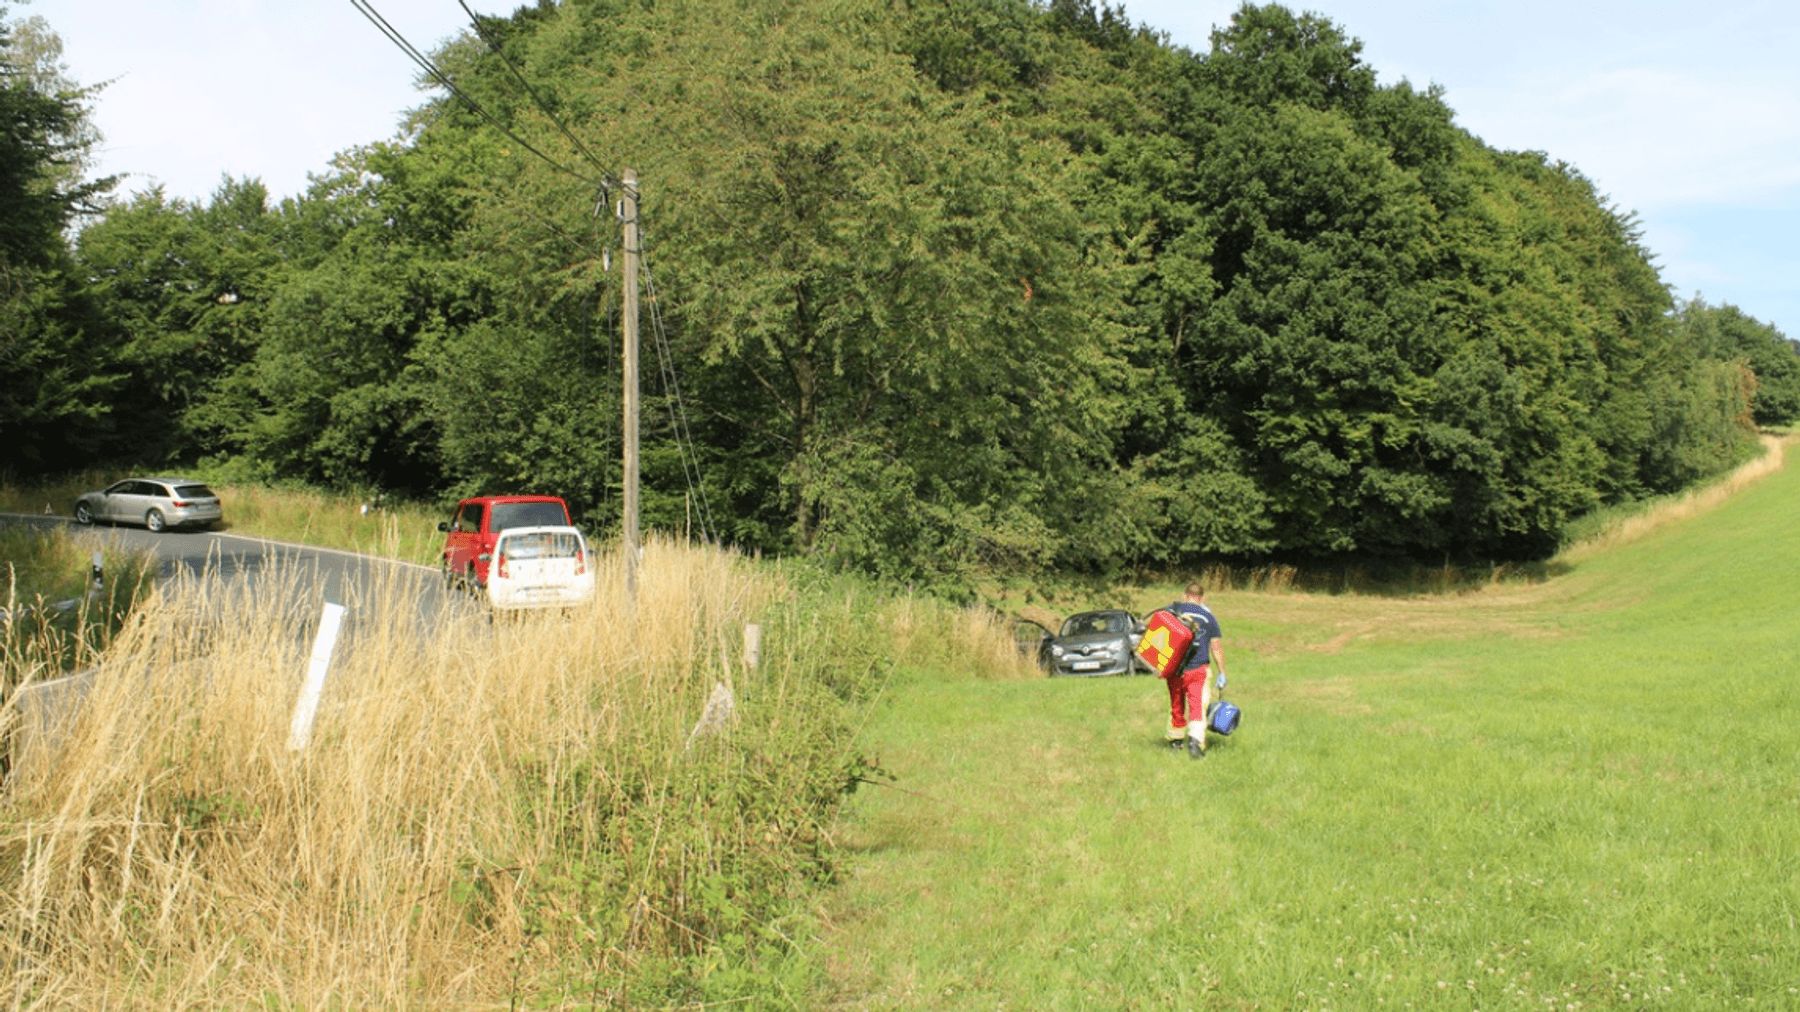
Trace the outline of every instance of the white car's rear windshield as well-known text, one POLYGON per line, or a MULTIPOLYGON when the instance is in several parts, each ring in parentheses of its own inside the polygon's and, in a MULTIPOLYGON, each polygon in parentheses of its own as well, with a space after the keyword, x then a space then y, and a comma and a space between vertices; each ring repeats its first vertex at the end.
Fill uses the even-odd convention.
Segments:
POLYGON ((565 532, 531 532, 508 535, 499 542, 499 551, 510 559, 531 559, 572 558, 577 556, 581 549, 581 540, 576 534, 565 532))
POLYGON ((522 503, 498 503, 493 505, 488 529, 493 532, 519 527, 544 526, 569 526, 569 519, 563 506, 554 502, 526 502, 522 503))
POLYGON ((206 486, 199 484, 188 484, 174 487, 174 497, 183 499, 215 498, 215 493, 206 486))

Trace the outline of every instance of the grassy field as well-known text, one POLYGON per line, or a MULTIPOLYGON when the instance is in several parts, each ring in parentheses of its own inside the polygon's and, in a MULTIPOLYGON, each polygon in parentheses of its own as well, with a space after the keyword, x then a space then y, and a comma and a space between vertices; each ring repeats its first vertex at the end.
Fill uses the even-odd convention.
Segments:
POLYGON ((223 528, 233 533, 360 552, 426 565, 437 565, 445 536, 437 530, 438 522, 449 519, 449 511, 418 503, 403 503, 363 512, 363 501, 355 496, 308 490, 221 485, 215 487, 227 512, 223 528))
MULTIPOLYGON (((1800 679, 1800 468, 1787 467, 1712 503, 1680 505, 1671 523, 1639 525, 1565 560, 1566 575, 1452 595, 1397 597, 1220 591, 1211 596, 1226 630, 1241 731, 1195 762, 1159 743, 1167 697, 1152 678, 992 682, 914 669, 895 680, 862 740, 897 782, 855 797, 840 832, 857 857, 845 886, 827 903, 822 948, 836 986, 818 1004, 839 1009, 1800 1009, 1800 679)), ((1167 587, 1131 602, 1144 610, 1171 599, 1167 587)))
MULTIPOLYGON (((283 744, 315 600, 292 580, 237 597, 187 582, 158 588, 104 656, 94 697, 52 763, 19 773, 0 821, 0 986, 16 1008, 1061 1009, 1800 1009, 1800 758, 1794 744, 1800 468, 1761 471, 1604 528, 1553 564, 1503 579, 1420 575, 1417 593, 1296 592, 1296 573, 1214 574, 1243 728, 1199 763, 1160 744, 1166 697, 1156 679, 1047 680, 1024 668, 991 617, 674 545, 655 545, 642 604, 625 608, 609 571, 596 607, 579 614, 421 632, 373 607, 338 665, 314 748, 295 756, 283 744), (734 678, 741 709, 727 748, 688 749, 687 734, 719 677, 734 678), (743 668, 740 625, 754 617, 769 628, 763 668, 743 668)), ((435 527, 435 515, 362 517, 354 502, 238 491, 236 529, 408 557, 404 530, 435 527)), ((1114 593, 1142 613, 1174 595, 1168 587, 1114 593)))

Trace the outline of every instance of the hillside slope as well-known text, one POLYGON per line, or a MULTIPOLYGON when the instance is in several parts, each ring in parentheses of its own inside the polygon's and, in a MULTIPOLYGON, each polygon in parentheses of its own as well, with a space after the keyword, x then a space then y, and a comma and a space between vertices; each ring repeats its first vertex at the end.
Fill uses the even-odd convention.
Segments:
POLYGON ((1214 593, 1232 650, 1232 696, 1245 710, 1243 728, 1199 764, 1160 746, 1164 693, 1152 679, 983 683, 919 675, 897 685, 866 738, 902 789, 865 792, 843 831, 863 855, 831 913, 830 956, 837 1006, 862 1009, 1301 1008, 1793 1008, 1800 1004, 1800 880, 1800 760, 1792 746, 1799 559, 1800 469, 1788 468, 1751 485, 1725 503, 1587 557, 1559 579, 1451 598, 1393 599, 1214 593))

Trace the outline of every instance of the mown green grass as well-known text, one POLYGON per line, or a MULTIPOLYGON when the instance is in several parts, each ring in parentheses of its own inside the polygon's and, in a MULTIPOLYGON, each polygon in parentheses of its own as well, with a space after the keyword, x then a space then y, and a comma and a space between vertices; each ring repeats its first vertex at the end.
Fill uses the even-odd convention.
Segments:
POLYGON ((1800 630, 1800 468, 1788 467, 1720 506, 1581 561, 1571 574, 1538 585, 1499 585, 1457 597, 1361 598, 1218 591, 1243 729, 1198 763, 1159 745, 1166 696, 1152 678, 984 683, 916 672, 896 682, 864 743, 897 778, 893 789, 858 794, 842 833, 861 854, 829 916, 830 1005, 861 1009, 1800 1009, 1800 766, 1794 641, 1800 630))

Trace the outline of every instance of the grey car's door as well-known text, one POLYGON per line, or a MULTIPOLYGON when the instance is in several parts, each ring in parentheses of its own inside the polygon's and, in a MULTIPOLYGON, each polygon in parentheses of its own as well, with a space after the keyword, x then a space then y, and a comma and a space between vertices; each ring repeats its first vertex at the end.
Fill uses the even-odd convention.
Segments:
POLYGON ((152 510, 160 511, 166 520, 170 511, 171 494, 168 488, 159 483, 147 481, 139 481, 137 490, 139 495, 136 505, 135 521, 141 523, 146 523, 146 514, 152 510))
POLYGON ((125 480, 108 487, 98 499, 94 512, 97 517, 110 521, 116 521, 127 518, 125 511, 132 497, 131 493, 138 483, 132 480, 125 480))
POLYGON ((133 523, 143 523, 145 515, 152 503, 156 487, 145 481, 132 481, 124 494, 116 497, 117 520, 133 523))

